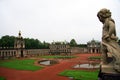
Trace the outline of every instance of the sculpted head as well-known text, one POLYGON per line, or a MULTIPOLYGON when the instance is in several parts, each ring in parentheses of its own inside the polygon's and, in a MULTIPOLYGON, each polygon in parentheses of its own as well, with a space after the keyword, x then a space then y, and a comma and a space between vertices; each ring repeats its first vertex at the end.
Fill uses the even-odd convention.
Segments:
POLYGON ((97 14, 97 16, 101 22, 105 22, 103 21, 107 18, 111 18, 111 13, 109 9, 104 8, 100 10, 97 14))

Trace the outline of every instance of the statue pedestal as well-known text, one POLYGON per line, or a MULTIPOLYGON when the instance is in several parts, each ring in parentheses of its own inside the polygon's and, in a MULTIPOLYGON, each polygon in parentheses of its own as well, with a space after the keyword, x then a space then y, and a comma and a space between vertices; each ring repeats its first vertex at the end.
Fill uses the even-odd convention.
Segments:
POLYGON ((120 80, 120 73, 118 73, 118 72, 114 70, 112 65, 108 65, 102 64, 100 68, 99 76, 101 80, 120 80))

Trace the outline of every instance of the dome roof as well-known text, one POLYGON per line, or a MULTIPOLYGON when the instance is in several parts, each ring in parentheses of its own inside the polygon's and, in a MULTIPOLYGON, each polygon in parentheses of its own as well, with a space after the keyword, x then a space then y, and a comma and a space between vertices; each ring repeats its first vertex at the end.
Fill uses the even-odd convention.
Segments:
POLYGON ((90 43, 94 44, 93 43, 97 44, 101 42, 93 39, 92 40, 87 43, 88 44, 92 44, 90 43))

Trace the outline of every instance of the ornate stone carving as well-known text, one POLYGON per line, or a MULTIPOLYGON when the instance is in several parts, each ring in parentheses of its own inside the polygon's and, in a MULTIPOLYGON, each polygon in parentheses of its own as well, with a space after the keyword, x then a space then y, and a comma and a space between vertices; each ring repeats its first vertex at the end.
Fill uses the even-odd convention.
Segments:
POLYGON ((101 42, 102 46, 102 58, 103 56, 102 61, 103 63, 101 64, 104 64, 108 66, 112 66, 112 67, 115 71, 120 72, 120 47, 117 42, 117 38, 118 39, 116 35, 115 22, 111 17, 111 13, 110 10, 103 8, 105 9, 101 9, 98 13, 97 16, 100 21, 100 23, 101 21, 103 25, 102 36, 102 44, 101 42), (108 56, 111 55, 111 57, 108 56))

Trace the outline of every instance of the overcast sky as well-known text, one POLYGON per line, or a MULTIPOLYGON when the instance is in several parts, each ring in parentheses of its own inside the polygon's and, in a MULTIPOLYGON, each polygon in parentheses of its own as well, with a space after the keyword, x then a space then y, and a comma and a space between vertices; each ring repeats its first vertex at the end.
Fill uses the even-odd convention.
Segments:
POLYGON ((25 38, 33 38, 38 39, 41 41, 52 42, 53 40, 56 41, 69 41, 74 38, 77 42, 78 43, 86 43, 94 38, 96 40, 101 41, 102 27, 102 23, 100 23, 96 15, 99 10, 103 8, 109 8, 112 13, 112 18, 115 20, 116 24, 117 35, 120 39, 120 1, 118 0, 0 0, 0 37, 3 36, 7 35, 14 36, 18 36, 19 29, 22 33, 22 36, 25 38))

